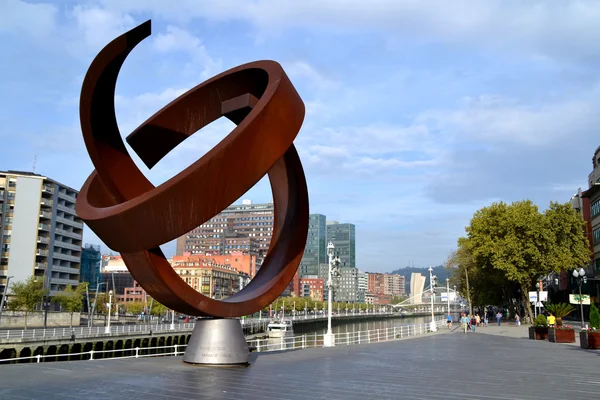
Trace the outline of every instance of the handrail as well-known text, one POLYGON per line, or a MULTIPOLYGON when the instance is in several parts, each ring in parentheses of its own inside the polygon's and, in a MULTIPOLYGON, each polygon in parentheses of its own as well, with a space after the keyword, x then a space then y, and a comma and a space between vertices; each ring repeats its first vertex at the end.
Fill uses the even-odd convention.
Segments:
MULTIPOLYGON (((40 363, 42 359, 49 358, 59 359, 74 356, 90 355, 87 360, 99 360, 118 359, 183 355, 186 344, 176 344, 167 346, 141 347, 105 350, 100 351, 92 350, 84 352, 62 354, 40 355, 0 359, 0 363, 24 360, 36 360, 36 363, 40 363), (117 352, 135 352, 133 355, 94 359, 94 354, 107 354, 117 352), (140 354, 140 350, 147 352, 160 349, 173 349, 173 352, 166 352, 150 354, 140 354)), ((396 340, 406 337, 422 335, 431 332, 430 323, 403 325, 388 328, 340 333, 335 334, 335 346, 375 343, 396 340)), ((323 347, 324 334, 303 334, 305 335, 276 339, 259 339, 247 340, 248 347, 256 348, 256 352, 263 352, 323 347)), ((439 328, 445 325, 445 320, 437 320, 435 325, 439 328)))

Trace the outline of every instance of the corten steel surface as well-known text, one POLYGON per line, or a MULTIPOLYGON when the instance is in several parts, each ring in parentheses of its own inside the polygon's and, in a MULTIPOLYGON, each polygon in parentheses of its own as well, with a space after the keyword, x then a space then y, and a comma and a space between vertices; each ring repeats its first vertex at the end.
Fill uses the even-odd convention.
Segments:
POLYGON ((128 143, 148 167, 152 167, 182 141, 206 125, 223 116, 237 124, 236 128, 216 146, 193 164, 157 188, 148 181, 132 160, 126 149, 117 126, 114 107, 114 93, 118 73, 129 52, 152 32, 149 20, 109 43, 94 59, 84 79, 80 101, 80 118, 84 140, 95 169, 83 185, 76 204, 76 212, 110 248, 120 252, 131 274, 150 295, 163 304, 184 314, 229 317, 246 315, 262 309, 277 298, 293 278, 303 254, 308 230, 308 195, 304 173, 293 141, 301 127, 304 116, 304 104, 286 74, 278 63, 271 61, 254 62, 231 69, 193 88, 160 110, 127 137, 128 143), (268 173, 271 182, 275 212, 275 220, 270 248, 262 266, 252 281, 240 292, 226 299, 218 301, 198 293, 184 282, 168 263, 159 246, 184 234, 213 217, 234 202, 268 173))

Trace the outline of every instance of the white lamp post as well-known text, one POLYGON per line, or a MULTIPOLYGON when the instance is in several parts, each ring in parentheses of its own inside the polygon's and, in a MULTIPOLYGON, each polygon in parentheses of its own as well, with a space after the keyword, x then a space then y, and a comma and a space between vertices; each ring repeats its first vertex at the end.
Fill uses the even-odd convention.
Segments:
POLYGON ((430 266, 428 270, 430 274, 430 279, 431 299, 431 315, 432 319, 430 325, 430 330, 433 332, 437 331, 434 314, 434 284, 432 272, 433 272, 433 268, 430 266))
POLYGON ((170 330, 175 330, 175 311, 173 310, 171 310, 171 319, 170 330))
POLYGON ((584 315, 583 311, 582 292, 582 283, 586 283, 587 279, 586 274, 584 269, 580 267, 581 268, 573 270, 573 275, 577 281, 579 289, 579 297, 580 309, 581 315, 582 329, 584 328, 584 315))
POLYGON ((111 313, 112 303, 112 299, 113 291, 111 290, 109 290, 109 294, 108 311, 108 316, 107 325, 105 328, 105 334, 109 334, 110 332, 111 313))
POLYGON ((449 282, 449 278, 446 279, 447 285, 447 301, 448 315, 450 315, 450 301, 449 282))
POLYGON ((327 248, 328 256, 329 260, 328 265, 328 283, 327 281, 328 289, 328 327, 327 332, 324 336, 324 347, 330 347, 335 346, 335 337, 332 331, 331 323, 332 303, 332 269, 334 257, 334 250, 335 248, 332 242, 329 242, 327 248))

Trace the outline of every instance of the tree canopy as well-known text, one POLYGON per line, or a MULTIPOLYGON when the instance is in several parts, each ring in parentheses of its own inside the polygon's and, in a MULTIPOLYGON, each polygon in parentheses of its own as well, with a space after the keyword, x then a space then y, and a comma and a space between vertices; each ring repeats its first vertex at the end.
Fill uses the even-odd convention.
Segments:
POLYGON ((65 290, 53 297, 54 301, 61 305, 62 309, 70 313, 70 325, 72 328, 73 322, 73 314, 78 311, 82 311, 84 295, 87 290, 87 283, 80 283, 75 289, 69 284, 65 289, 65 290))
POLYGON ((32 276, 25 281, 15 282, 11 284, 11 292, 9 304, 9 308, 12 310, 20 310, 24 311, 24 329, 27 330, 27 318, 29 313, 35 310, 38 305, 40 305, 42 300, 46 294, 46 291, 43 286, 43 280, 38 277, 32 276))
POLYGON ((463 294, 472 298, 470 303, 482 306, 490 304, 508 303, 519 291, 528 316, 532 317, 528 296, 537 279, 552 272, 558 272, 587 264, 590 260, 589 244, 583 230, 584 224, 583 218, 569 204, 551 203, 548 209, 542 213, 529 199, 509 204, 502 202, 477 210, 466 229, 467 236, 458 240, 458 250, 451 254, 447 262, 447 267, 454 269, 453 283, 457 284, 463 294), (466 283, 469 279, 469 291, 466 283))

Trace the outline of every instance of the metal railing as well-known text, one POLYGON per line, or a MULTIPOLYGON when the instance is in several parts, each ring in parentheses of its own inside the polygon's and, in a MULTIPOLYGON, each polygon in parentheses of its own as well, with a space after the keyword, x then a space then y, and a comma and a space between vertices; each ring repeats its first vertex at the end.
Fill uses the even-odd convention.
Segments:
MULTIPOLYGON (((87 360, 119 359, 183 355, 186 344, 176 344, 168 346, 142 347, 115 349, 98 351, 93 350, 75 353, 40 355, 0 359, 0 363, 5 362, 14 362, 24 360, 34 360, 38 363, 47 358, 60 361, 61 357, 65 361, 74 356, 89 356, 87 360), (104 355, 108 354, 112 355, 108 357, 94 358, 94 355, 104 355), (119 356, 113 355, 120 352, 119 356), (128 355, 121 355, 126 352, 128 355)), ((339 333, 335 334, 335 346, 345 346, 375 343, 395 340, 431 333, 431 327, 429 323, 422 324, 404 325, 382 329, 339 333)), ((248 346, 259 352, 265 352, 323 347, 324 335, 315 333, 274 339, 256 339, 247 341, 248 346)), ((438 329, 446 325, 444 320, 437 320, 436 324, 438 329)))
POLYGON ((69 338, 73 333, 77 338, 99 337, 125 335, 141 333, 173 331, 190 331, 194 328, 194 323, 181 323, 175 324, 173 330, 170 329, 170 324, 166 324, 120 325, 112 325, 110 328, 110 333, 105 333, 105 326, 90 327, 56 328, 39 329, 17 330, 6 330, 0 331, 0 339, 16 339, 21 338, 25 339, 62 338, 69 338))
MULTIPOLYGON (((151 324, 147 323, 126 325, 112 325, 109 333, 105 333, 105 326, 87 327, 65 327, 41 329, 15 330, 0 330, 0 340, 5 339, 10 339, 63 338, 70 338, 73 333, 77 337, 85 338, 98 336, 100 337, 124 335, 142 333, 171 331, 170 327, 171 323, 159 323, 155 322, 151 324)), ((270 318, 242 318, 240 321, 242 327, 251 326, 262 327, 266 328, 270 321, 270 318)), ((322 321, 327 320, 327 315, 298 315, 294 317, 289 317, 294 321, 322 321)), ((381 313, 364 313, 362 314, 349 315, 341 314, 333 316, 332 319, 356 316, 396 316, 399 314, 381 313)), ((173 331, 191 331, 195 325, 195 321, 187 323, 175 323, 173 331)), ((114 322, 114 317, 110 319, 114 322)))

